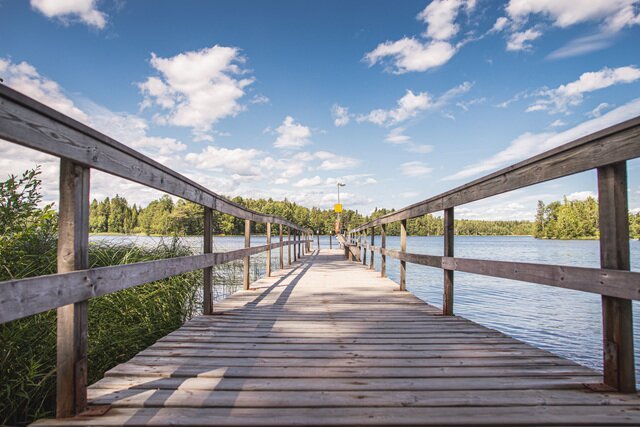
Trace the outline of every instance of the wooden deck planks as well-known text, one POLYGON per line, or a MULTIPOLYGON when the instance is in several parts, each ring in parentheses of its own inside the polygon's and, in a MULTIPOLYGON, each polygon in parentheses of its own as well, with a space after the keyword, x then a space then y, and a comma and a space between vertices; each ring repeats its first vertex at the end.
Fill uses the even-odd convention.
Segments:
POLYGON ((463 425, 640 425, 640 398, 636 394, 594 393, 583 385, 602 382, 601 374, 457 316, 446 317, 408 292, 397 292, 398 285, 361 264, 344 261, 342 251, 322 250, 252 285, 252 290, 239 292, 213 307, 214 315, 195 318, 127 362, 112 369, 89 390, 90 404, 110 407, 104 415, 38 421, 38 425, 463 425))

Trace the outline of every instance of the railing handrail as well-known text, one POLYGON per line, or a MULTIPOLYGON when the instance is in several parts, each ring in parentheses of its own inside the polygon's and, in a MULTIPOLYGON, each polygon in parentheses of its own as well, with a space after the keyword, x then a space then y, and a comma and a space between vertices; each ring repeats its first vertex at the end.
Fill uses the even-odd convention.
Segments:
POLYGON ((164 165, 122 143, 7 86, 0 84, 0 138, 42 152, 70 160, 76 163, 114 175, 182 198, 217 211, 254 222, 279 224, 311 234, 311 230, 304 228, 278 216, 263 214, 245 207, 218 194, 164 165))
POLYGON ((463 185, 379 217, 351 230, 351 232, 358 232, 373 227, 406 219, 410 219, 433 213, 532 185, 590 170, 602 166, 640 157, 640 145, 637 141, 640 136, 640 116, 639 116, 582 137, 469 182, 463 185), (557 163, 563 167, 551 167, 557 163))
POLYGON ((277 216, 261 214, 231 201, 127 146, 31 98, 0 84, 0 138, 60 158, 60 191, 57 255, 57 274, 0 282, 0 323, 57 308, 56 411, 57 417, 68 417, 83 412, 87 407, 88 335, 88 299, 195 270, 203 270, 203 314, 213 314, 213 266, 243 258, 243 289, 250 290, 250 256, 266 251, 266 276, 271 276, 271 249, 280 247, 280 269, 284 268, 284 246, 288 247, 288 264, 309 251, 312 231, 277 216), (89 269, 89 234, 90 174, 92 168, 174 195, 203 206, 203 254, 124 265, 89 269), (213 210, 244 219, 244 249, 222 253, 213 253, 213 210), (267 244, 253 248, 250 243, 252 221, 267 224, 267 244), (279 224, 279 243, 271 243, 271 224, 279 224), (283 225, 287 227, 287 242, 284 241, 283 225))
POLYGON ((399 289, 406 290, 406 262, 444 269, 442 315, 453 315, 454 295, 454 272, 457 271, 528 282, 600 294, 602 299, 604 384, 617 391, 636 392, 634 356, 632 300, 640 300, 640 272, 630 272, 630 261, 628 211, 627 160, 640 157, 640 117, 636 117, 552 149, 443 193, 375 219, 351 230, 349 240, 345 246, 345 255, 366 265, 367 251, 371 254, 369 269, 373 269, 374 252, 381 254, 381 276, 386 277, 386 256, 400 260, 399 289), (517 189, 597 168, 600 243, 600 268, 592 268, 454 257, 454 207, 517 189), (444 210, 444 255, 438 256, 406 252, 407 220, 444 210), (400 220, 400 251, 386 248, 386 225, 400 220), (374 246, 375 230, 379 225, 382 242, 380 247, 374 246), (367 229, 371 235, 371 244, 366 243, 367 229))

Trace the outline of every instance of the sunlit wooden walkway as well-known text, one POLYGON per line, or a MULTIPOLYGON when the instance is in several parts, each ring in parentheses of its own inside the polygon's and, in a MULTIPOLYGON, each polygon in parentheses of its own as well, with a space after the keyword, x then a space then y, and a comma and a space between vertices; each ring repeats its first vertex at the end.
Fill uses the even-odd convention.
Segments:
POLYGON ((511 425, 640 424, 640 399, 635 395, 591 392, 584 384, 599 383, 603 380, 596 372, 459 317, 445 317, 410 293, 396 291, 398 285, 359 263, 344 261, 344 252, 323 250, 309 255, 274 277, 257 281, 253 290, 241 291, 214 307, 216 315, 195 318, 127 362, 116 367, 89 389, 90 416, 40 421, 39 425, 361 425, 366 424, 389 425, 511 425))

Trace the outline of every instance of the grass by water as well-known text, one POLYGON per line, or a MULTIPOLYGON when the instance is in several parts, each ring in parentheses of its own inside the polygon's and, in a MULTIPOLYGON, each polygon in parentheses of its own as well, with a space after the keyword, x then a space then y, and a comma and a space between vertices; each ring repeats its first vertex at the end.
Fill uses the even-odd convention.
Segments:
MULTIPOLYGON (((202 272, 196 271, 92 299, 89 304, 89 383, 97 382, 109 368, 129 359, 161 337, 178 328, 189 318, 198 312, 201 306, 201 294, 202 272)), ((55 410, 56 315, 54 310, 0 325, 0 425, 22 425, 44 416, 52 416, 55 410)), ((193 254, 191 250, 174 239, 170 244, 162 243, 152 248, 138 246, 131 244, 91 244, 90 249, 90 266, 95 267, 132 263, 193 254)), ((50 273, 56 270, 55 241, 53 246, 39 256, 39 265, 31 265, 24 277, 50 273)), ((235 272, 220 270, 217 275, 222 274, 231 285, 237 280, 230 280, 235 272)))

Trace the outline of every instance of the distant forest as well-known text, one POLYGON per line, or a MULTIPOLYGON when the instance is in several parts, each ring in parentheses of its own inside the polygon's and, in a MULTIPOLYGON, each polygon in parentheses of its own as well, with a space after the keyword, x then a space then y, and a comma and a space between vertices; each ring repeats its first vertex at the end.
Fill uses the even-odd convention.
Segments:
MULTIPOLYGON (((120 195, 100 201, 93 200, 90 206, 90 232, 95 233, 138 233, 152 235, 201 235, 203 231, 203 207, 181 199, 175 202, 168 195, 152 201, 145 207, 130 204, 120 195)), ((539 201, 536 221, 497 221, 460 219, 455 221, 456 235, 533 235, 539 238, 559 239, 598 238, 597 202, 591 198, 584 201, 553 202, 547 205, 539 201)), ((332 210, 310 209, 289 201, 275 201, 271 199, 252 199, 237 197, 230 200, 256 211, 279 216, 323 234, 333 232, 336 215, 332 210)), ((443 218, 428 215, 408 221, 408 235, 430 236, 443 234, 443 218)), ((213 229, 215 234, 233 235, 244 233, 244 220, 213 211, 213 229)), ((395 210, 376 209, 369 217, 356 211, 346 209, 342 214, 342 224, 351 229, 395 210)), ((630 214, 630 223, 633 236, 637 238, 640 233, 640 214, 630 214)), ((252 233, 266 234, 265 224, 252 224, 252 233)), ((399 223, 388 225, 387 234, 399 235, 399 223)))
MULTIPOLYGON (((542 201, 538 201, 536 216, 534 223, 533 234, 535 238, 560 239, 599 239, 598 203, 594 198, 590 197, 585 200, 570 201, 565 197, 563 201, 555 201, 546 205, 542 201)), ((640 238, 640 211, 636 214, 629 212, 629 224, 630 236, 636 239, 640 238)))

